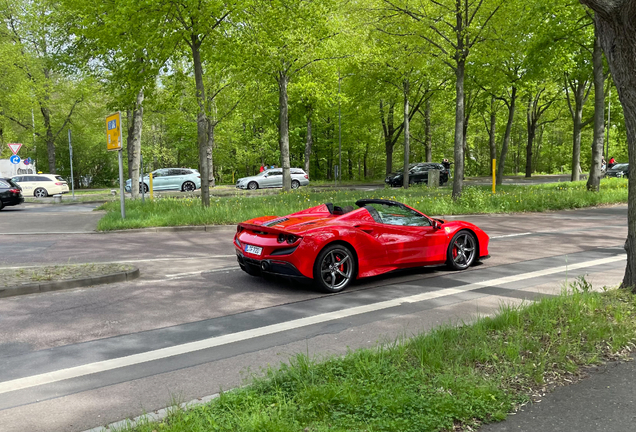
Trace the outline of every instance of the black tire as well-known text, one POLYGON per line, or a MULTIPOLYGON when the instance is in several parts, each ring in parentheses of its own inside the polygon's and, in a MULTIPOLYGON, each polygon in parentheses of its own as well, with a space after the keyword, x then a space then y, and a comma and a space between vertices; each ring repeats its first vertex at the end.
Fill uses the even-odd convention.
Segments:
POLYGON ((184 192, 192 192, 196 190, 196 186, 193 182, 189 181, 187 181, 183 183, 181 190, 184 192))
POLYGON ((357 273, 357 262, 354 254, 350 248, 341 244, 332 244, 323 249, 318 255, 313 267, 314 282, 319 289, 327 293, 336 293, 343 290, 354 280, 357 273))
POLYGON ((139 192, 142 193, 142 187, 144 193, 148 193, 149 189, 148 185, 144 183, 139 185, 139 192))
POLYGON ((447 265, 454 270, 464 270, 466 269, 475 262, 478 255, 478 248, 477 241, 473 233, 467 230, 462 230, 454 235, 448 247, 447 254, 447 265))
POLYGON ((301 186, 300 185, 299 181, 295 180, 292 180, 291 185, 291 189, 297 189, 301 186))
POLYGON ((4 207, 4 205, 2 201, 0 199, 0 209, 1 211, 4 207))
POLYGON ((40 198, 49 196, 48 195, 48 193, 46 189, 42 188, 36 188, 34 192, 34 196, 40 198))
POLYGON ((259 189, 258 188, 258 183, 253 181, 248 184, 248 189, 253 190, 259 189))

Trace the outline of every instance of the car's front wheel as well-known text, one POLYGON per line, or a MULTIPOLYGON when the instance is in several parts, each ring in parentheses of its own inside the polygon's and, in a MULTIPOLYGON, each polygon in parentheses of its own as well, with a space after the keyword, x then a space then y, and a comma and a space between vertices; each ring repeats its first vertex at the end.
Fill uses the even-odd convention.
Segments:
POLYGON ((149 190, 148 185, 147 185, 144 183, 139 185, 139 192, 142 193, 147 193, 149 190))
POLYGON ((253 181, 248 184, 248 189, 253 190, 259 189, 258 188, 258 183, 257 183, 253 181))
POLYGON ((34 196, 40 198, 49 196, 48 195, 48 193, 46 189, 42 188, 36 188, 34 192, 34 196))
POLYGON ((354 280, 357 269, 357 264, 355 256, 349 247, 339 244, 335 244, 327 247, 320 252, 315 262, 313 271, 314 277, 314 281, 321 290, 328 293, 336 293, 343 290, 354 280))
POLYGON ((475 260, 477 253, 477 242, 474 235, 470 231, 462 230, 455 234, 449 245, 447 253, 447 263, 450 268, 454 270, 463 270, 469 267, 475 260))
POLYGON ((189 181, 187 181, 183 183, 182 187, 182 191, 185 192, 191 192, 195 190, 196 190, 196 186, 193 182, 189 181))

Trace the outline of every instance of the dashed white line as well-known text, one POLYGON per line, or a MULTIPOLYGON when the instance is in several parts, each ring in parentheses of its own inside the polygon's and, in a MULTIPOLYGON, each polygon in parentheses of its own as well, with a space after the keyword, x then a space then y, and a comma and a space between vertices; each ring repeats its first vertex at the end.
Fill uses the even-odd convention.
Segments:
POLYGON ((524 236, 534 234, 531 232, 526 232, 522 233, 518 233, 505 235, 499 236, 495 236, 489 238, 491 239, 495 239, 513 237, 524 236))

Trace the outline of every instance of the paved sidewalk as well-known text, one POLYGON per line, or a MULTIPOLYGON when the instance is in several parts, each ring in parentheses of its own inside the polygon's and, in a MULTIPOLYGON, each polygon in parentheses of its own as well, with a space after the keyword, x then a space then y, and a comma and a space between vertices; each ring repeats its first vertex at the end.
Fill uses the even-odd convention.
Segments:
POLYGON ((510 415, 506 421, 485 426, 479 429, 480 432, 599 432, 632 432, 636 430, 636 361, 606 364, 592 370, 590 377, 569 386, 559 388, 544 397, 541 402, 526 406, 516 414, 510 415))

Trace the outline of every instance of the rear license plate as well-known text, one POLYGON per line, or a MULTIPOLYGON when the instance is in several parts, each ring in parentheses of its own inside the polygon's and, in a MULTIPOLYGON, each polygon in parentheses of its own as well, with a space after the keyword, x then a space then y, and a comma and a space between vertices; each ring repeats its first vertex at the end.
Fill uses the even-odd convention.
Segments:
POLYGON ((262 251, 262 247, 259 247, 251 245, 245 245, 245 252, 250 253, 256 255, 261 255, 262 251))

